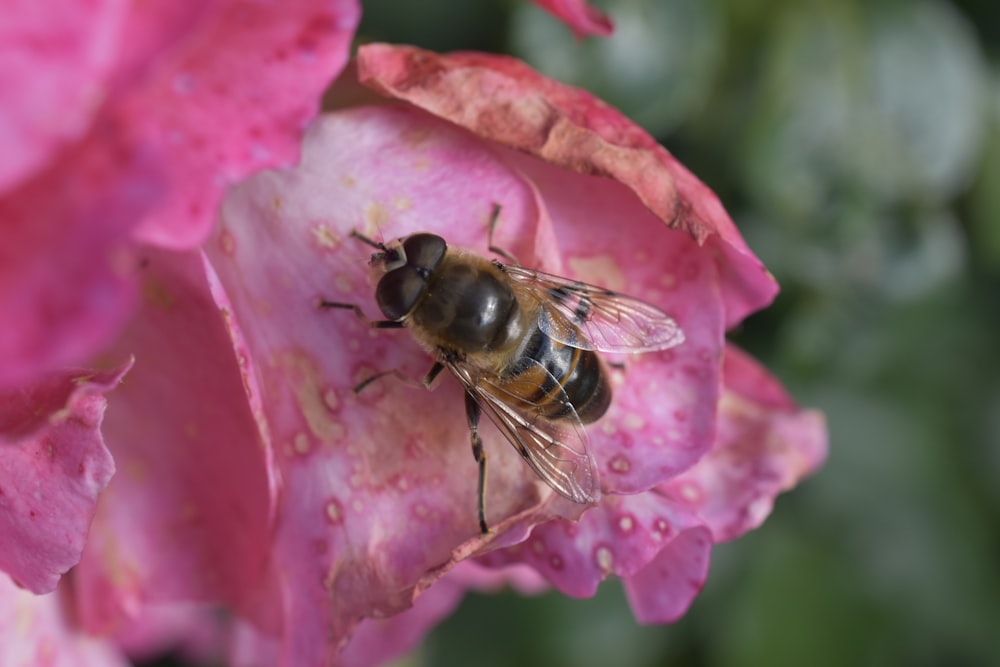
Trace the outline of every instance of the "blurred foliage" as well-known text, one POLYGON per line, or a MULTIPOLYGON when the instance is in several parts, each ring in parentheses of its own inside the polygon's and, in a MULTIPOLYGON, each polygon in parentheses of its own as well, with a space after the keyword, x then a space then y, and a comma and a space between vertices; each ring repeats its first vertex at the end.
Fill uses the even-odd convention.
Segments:
POLYGON ((708 585, 685 618, 670 627, 638 627, 616 582, 606 583, 594 600, 571 600, 554 593, 532 598, 473 595, 402 664, 441 667, 465 664, 580 667, 873 665, 954 666, 1000 665, 1000 196, 1000 2, 985 0, 613 0, 601 2, 618 26, 612 38, 575 40, 568 29, 525 0, 366 0, 360 39, 405 42, 439 50, 474 49, 511 52, 553 77, 591 89, 645 126, 720 195, 750 243, 784 287, 774 307, 749 319, 732 338, 764 361, 804 404, 825 410, 831 429, 830 462, 818 475, 781 499, 764 527, 715 551, 708 585))

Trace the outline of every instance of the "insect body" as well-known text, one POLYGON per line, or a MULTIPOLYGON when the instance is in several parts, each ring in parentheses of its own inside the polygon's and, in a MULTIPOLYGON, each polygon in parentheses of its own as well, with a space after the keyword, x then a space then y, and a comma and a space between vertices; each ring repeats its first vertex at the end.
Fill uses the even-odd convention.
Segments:
MULTIPOLYGON (((448 246, 441 236, 420 232, 385 245, 356 234, 352 235, 377 249, 370 262, 381 274, 374 296, 386 320, 371 323, 380 328, 404 327, 436 358, 423 383, 428 387, 445 367, 463 384, 474 456, 479 465, 478 515, 481 532, 488 532, 485 513, 486 456, 477 430, 483 410, 539 477, 561 495, 580 504, 594 503, 600 496, 599 476, 583 425, 603 417, 611 401, 611 388, 598 352, 642 352, 669 348, 684 341, 683 333, 671 317, 647 303, 601 288, 500 262, 448 246)), ((356 305, 323 301, 323 307, 349 308, 364 317, 356 305)))

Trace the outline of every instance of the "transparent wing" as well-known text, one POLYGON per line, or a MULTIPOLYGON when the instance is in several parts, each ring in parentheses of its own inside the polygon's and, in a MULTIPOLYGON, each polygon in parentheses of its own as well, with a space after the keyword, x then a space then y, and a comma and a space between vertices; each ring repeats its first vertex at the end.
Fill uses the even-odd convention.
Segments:
POLYGON ((539 326, 545 334, 562 343, 582 349, 610 352, 645 352, 668 349, 684 342, 684 333, 673 318, 656 307, 641 300, 596 286, 517 266, 501 265, 503 270, 516 281, 533 287, 536 294, 542 297, 545 310, 549 317, 540 318, 539 326))
POLYGON ((534 388, 522 387, 526 382, 515 379, 508 381, 497 380, 466 363, 444 360, 444 364, 461 382, 491 420, 538 476, 557 492, 572 501, 583 504, 595 502, 601 497, 596 463, 590 451, 586 432, 563 391, 562 406, 568 409, 568 414, 557 421, 545 419, 536 406, 519 397, 519 389, 524 389, 529 396, 534 388))

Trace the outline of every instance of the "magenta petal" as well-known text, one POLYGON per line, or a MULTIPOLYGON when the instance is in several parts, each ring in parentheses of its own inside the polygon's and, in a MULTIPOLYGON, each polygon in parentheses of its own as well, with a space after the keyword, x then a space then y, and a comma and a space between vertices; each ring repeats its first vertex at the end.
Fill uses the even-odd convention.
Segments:
POLYGON ((337 664, 343 667, 374 667, 402 655, 416 646, 435 625, 455 610, 464 595, 465 587, 452 577, 447 575, 416 599, 412 608, 384 619, 370 619, 362 622, 339 657, 337 664))
POLYGON ((132 310, 136 291, 129 276, 133 266, 127 236, 133 221, 160 192, 155 167, 144 157, 130 154, 114 134, 97 134, 65 154, 58 167, 50 167, 13 192, 0 195, 0 321, 18 323, 0 331, 0 387, 31 382, 45 372, 79 363, 115 334, 132 310))
POLYGON ((98 496, 111 479, 115 466, 101 436, 101 425, 106 405, 105 393, 116 387, 128 366, 112 372, 100 373, 79 371, 51 377, 33 387, 0 393, 0 536, 0 570, 8 573, 20 585, 35 593, 47 593, 55 589, 61 575, 78 562, 90 527, 98 496))
POLYGON ((0 192, 6 191, 29 176, 65 144, 79 137, 90 124, 110 69, 115 40, 125 5, 111 0, 77 1, 63 2, 55 13, 50 6, 30 0, 14 0, 5 4, 3 20, 0 24, 0 147, 0 192))
POLYGON ((20 323, 0 333, 0 386, 17 386, 53 369, 78 364, 108 343, 130 313, 133 303, 131 245, 136 238, 171 247, 193 247, 202 241, 212 223, 223 189, 234 180, 262 166, 294 161, 303 127, 317 111, 320 94, 344 64, 359 11, 356 0, 299 0, 261 3, 244 0, 184 1, 152 0, 140 3, 69 2, 55 14, 38 4, 20 0, 6 9, 0 35, 0 97, 0 128, 0 182, 7 186, 0 190, 0 321, 20 323))
POLYGON ((60 592, 38 595, 18 588, 5 576, 0 573, 0 665, 8 667, 126 667, 130 664, 110 641, 85 635, 74 628, 65 614, 66 602, 60 592))
POLYGON ((124 629, 114 634, 114 641, 129 658, 136 662, 151 662, 168 652, 177 657, 183 656, 184 660, 193 664, 221 664, 232 641, 232 618, 214 606, 186 603, 175 603, 159 605, 145 605, 137 617, 131 619, 124 629))
POLYGON ((711 533, 707 528, 698 526, 684 530, 671 540, 658 554, 654 560, 637 572, 623 579, 626 594, 637 620, 646 624, 669 623, 677 620, 685 613, 702 588, 707 577, 712 543, 711 533))
POLYGON ((190 247, 202 241, 214 219, 218 203, 226 186, 256 169, 295 161, 304 125, 317 113, 321 93, 343 67, 360 13, 357 0, 258 2, 228 0, 205 12, 183 43, 171 51, 153 74, 126 96, 115 110, 117 122, 130 128, 132 138, 147 150, 162 155, 172 187, 171 194, 142 224, 136 233, 143 241, 171 247, 190 247))
MULTIPOLYGON (((701 529, 696 517, 670 498, 655 492, 624 496, 605 496, 600 506, 589 511, 576 523, 557 521, 537 526, 526 541, 507 549, 489 554, 479 559, 486 564, 524 563, 531 566, 566 595, 577 597, 591 597, 596 591, 598 584, 611 574, 626 578, 639 572, 655 559, 659 559, 664 549, 684 531, 701 529)), ((705 540, 710 549, 711 540, 705 540)))
POLYGON ((371 44, 360 48, 358 55, 360 81, 387 96, 400 99, 472 131, 481 137, 542 158, 549 163, 577 172, 611 178, 625 185, 664 224, 683 231, 718 254, 721 291, 727 328, 772 301, 778 285, 748 248, 715 194, 634 122, 587 92, 548 79, 514 58, 477 53, 436 54, 411 47, 371 44))
POLYGON ((592 5, 582 0, 533 0, 534 3, 550 12, 572 28, 577 37, 588 35, 609 36, 613 31, 613 25, 610 19, 592 5))
POLYGON ((799 409, 775 379, 755 361, 731 345, 727 348, 724 368, 725 390, 720 404, 718 438, 715 448, 693 468, 662 487, 664 491, 699 515, 711 529, 715 541, 731 540, 760 525, 770 512, 775 498, 780 493, 791 488, 822 465, 827 453, 827 432, 823 415, 817 411, 799 409))
POLYGON ((105 493, 75 580, 82 623, 91 631, 112 632, 138 611, 142 603, 181 600, 224 602, 251 616, 257 610, 255 597, 265 586, 270 543, 271 487, 267 467, 267 453, 249 400, 244 374, 245 353, 237 357, 225 316, 214 301, 199 253, 149 252, 144 259, 142 307, 115 345, 117 350, 134 353, 137 365, 109 411, 103 431, 120 469, 105 493))

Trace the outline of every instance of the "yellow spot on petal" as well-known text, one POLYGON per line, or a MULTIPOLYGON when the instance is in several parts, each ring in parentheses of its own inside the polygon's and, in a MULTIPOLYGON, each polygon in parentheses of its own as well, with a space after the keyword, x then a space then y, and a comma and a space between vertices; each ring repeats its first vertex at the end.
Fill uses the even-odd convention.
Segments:
POLYGON ((597 548, 595 555, 595 560, 600 570, 605 574, 611 573, 614 559, 611 551, 608 547, 602 546, 597 548))
POLYGON ((343 276, 337 276, 334 282, 334 285, 339 292, 344 293, 348 293, 352 291, 352 287, 350 281, 347 277, 343 276))
POLYGON ((343 175, 340 179, 341 184, 347 187, 354 187, 356 184, 356 179, 349 175, 343 175))
POLYGON ((317 246, 321 248, 329 248, 331 249, 337 247, 337 237, 329 227, 327 224, 318 224, 313 230, 313 236, 317 246))
POLYGON ((390 216, 384 207, 380 203, 372 202, 366 206, 364 211, 365 229, 366 236, 376 236, 379 230, 390 221, 390 216))
POLYGON ((15 636, 26 638, 31 632, 35 623, 36 612, 29 595, 16 595, 15 622, 15 636))
POLYGON ((322 444, 331 444, 344 436, 344 427, 333 418, 324 398, 325 390, 321 388, 324 382, 310 357, 301 352, 288 352, 281 356, 279 363, 286 374, 295 393, 299 408, 311 434, 322 444))
POLYGON ((591 282, 616 291, 623 290, 625 286, 625 281, 617 263, 610 255, 600 255, 587 258, 569 258, 568 263, 573 273, 586 282, 591 282))
POLYGON ((701 493, 699 489, 693 484, 688 483, 681 486, 680 491, 682 497, 689 502, 694 502, 700 499, 701 493))
POLYGON ((298 454, 303 455, 307 454, 310 449, 310 444, 308 436, 304 433, 298 433, 294 438, 293 443, 294 449, 298 454))
POLYGON ((639 415, 632 413, 629 414, 624 417, 624 426, 630 430, 639 430, 645 427, 646 423, 644 419, 639 415))
POLYGON ((411 147, 416 147, 424 143, 430 136, 430 131, 425 128, 420 128, 406 131, 401 137, 402 142, 406 143, 411 147))
POLYGON ((322 397, 324 403, 329 409, 334 410, 339 406, 339 399, 335 390, 329 389, 323 393, 322 397))
POLYGON ((392 202, 394 208, 398 211, 404 211, 409 210, 412 206, 412 201, 407 197, 398 196, 393 198, 392 202))
POLYGON ((130 480, 136 482, 142 482, 148 479, 149 475, 149 471, 148 467, 144 462, 134 459, 128 459, 121 472, 130 480))
POLYGON ((218 239, 218 245, 223 254, 230 256, 234 255, 236 247, 236 242, 234 237, 228 229, 223 229, 220 233, 218 239))
POLYGON ((156 279, 148 278, 143 282, 142 289, 142 293, 144 301, 151 305, 164 309, 168 309, 174 307, 176 303, 176 298, 166 285, 156 279))

